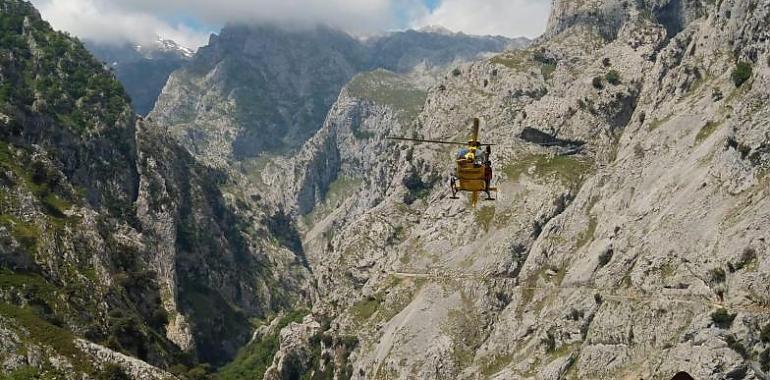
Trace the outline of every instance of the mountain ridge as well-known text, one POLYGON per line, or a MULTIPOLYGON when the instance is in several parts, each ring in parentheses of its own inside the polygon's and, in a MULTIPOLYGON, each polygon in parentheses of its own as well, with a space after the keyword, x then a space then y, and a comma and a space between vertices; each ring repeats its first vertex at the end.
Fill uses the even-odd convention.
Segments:
POLYGON ((661 1, 626 4, 610 1, 584 3, 556 1, 547 33, 531 47, 459 66, 429 88, 421 112, 406 124, 397 116, 404 108, 383 98, 385 80, 371 78, 366 91, 343 90, 321 130, 294 157, 263 166, 263 178, 285 178, 289 184, 272 183, 298 197, 278 195, 275 202, 296 212, 305 250, 321 291, 312 318, 289 330, 265 378, 302 370, 315 375, 352 373, 351 378, 584 379, 650 378, 667 379, 684 370, 696 378, 766 379, 770 370, 769 340, 756 339, 760 331, 770 331, 766 296, 768 259, 766 237, 768 145, 768 46, 762 26, 770 11, 747 0, 725 3, 661 1), (497 200, 471 208, 465 200, 451 201, 445 184, 452 169, 451 151, 437 146, 396 144, 385 140, 390 134, 449 140, 462 138, 472 117, 481 117, 483 139, 496 142, 493 155, 497 200), (523 131, 581 143, 583 148, 566 155, 556 147, 543 147, 526 139, 523 131), (313 341, 352 335, 357 339, 354 347, 313 341))
POLYGON ((266 26, 232 25, 225 28, 221 34, 212 36, 209 46, 201 48, 189 67, 172 75, 151 117, 170 128, 194 154, 207 157, 203 160, 220 166, 231 160, 251 159, 265 151, 276 153, 297 148, 320 128, 326 113, 341 89, 355 74, 380 67, 399 72, 410 71, 423 62, 425 75, 436 75, 433 69, 450 64, 457 58, 468 59, 482 52, 502 50, 510 41, 506 39, 490 37, 449 36, 411 31, 394 33, 360 42, 346 33, 328 27, 316 26, 315 32, 288 30, 266 26), (225 108, 208 111, 201 103, 205 97, 207 103, 228 104, 225 108), (269 144, 262 138, 266 133, 274 139, 269 144), (215 128, 208 128, 209 123, 220 124, 215 128), (193 94, 182 99, 182 93, 193 94))
POLYGON ((308 269, 282 236, 291 232, 252 200, 225 195, 219 188, 229 181, 226 175, 203 167, 161 129, 136 117, 122 86, 75 38, 53 31, 29 2, 14 0, 0 0, 0 88, 0 322, 3 374, 17 378, 55 376, 59 378, 170 378, 206 375, 211 369, 201 363, 220 364, 230 359, 252 334, 249 318, 265 318, 306 303, 313 293, 307 282, 308 269))
MULTIPOLYGON (((47 373, 66 378, 112 378, 329 379, 668 379, 682 370, 699 379, 767 379, 770 372, 770 251, 767 218, 770 213, 770 45, 766 27, 770 11, 767 1, 556 1, 546 34, 531 46, 449 64, 431 82, 397 68, 411 66, 414 55, 389 56, 391 70, 356 72, 349 63, 333 66, 340 87, 318 85, 331 100, 320 124, 308 128, 293 150, 230 160, 238 124, 238 91, 265 90, 272 80, 293 85, 301 95, 311 92, 302 76, 314 77, 315 63, 272 39, 225 35, 200 56, 199 72, 173 74, 152 121, 135 117, 122 87, 74 40, 52 31, 26 1, 0 0, 0 125, 0 357, 9 376, 27 378, 47 373), (455 165, 451 147, 388 141, 391 135, 462 141, 473 118, 481 118, 483 140, 494 142, 492 157, 497 199, 472 207, 467 199, 451 200, 447 183, 455 165), (266 47, 279 50, 273 72, 255 70, 232 76, 230 70, 257 62, 266 47), (249 55, 241 60, 218 54, 229 49, 249 55), (573 142, 578 148, 568 150, 542 142, 573 142)), ((308 56, 337 63, 344 51, 366 63, 367 55, 345 36, 334 35, 335 49, 308 56)), ((272 144, 279 134, 254 134, 261 144, 272 144)))
POLYGON ((147 115, 151 110, 157 98, 171 73, 185 65, 195 55, 191 49, 178 45, 176 42, 159 38, 148 46, 131 43, 125 43, 120 45, 110 44, 102 44, 89 41, 84 42, 89 51, 100 60, 111 70, 115 72, 117 78, 123 85, 131 98, 134 109, 139 115, 147 115))

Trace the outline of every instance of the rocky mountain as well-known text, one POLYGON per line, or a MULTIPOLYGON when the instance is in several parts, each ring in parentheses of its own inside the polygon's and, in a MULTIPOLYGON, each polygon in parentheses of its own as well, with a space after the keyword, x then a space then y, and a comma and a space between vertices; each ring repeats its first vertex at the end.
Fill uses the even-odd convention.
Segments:
POLYGON ((399 73, 409 73, 417 67, 423 65, 429 68, 441 68, 444 72, 447 66, 458 61, 465 61, 473 59, 484 53, 496 53, 508 48, 519 48, 524 47, 530 42, 525 38, 510 39, 498 36, 473 36, 460 33, 449 33, 428 29, 424 29, 389 33, 366 41, 369 49, 369 70, 380 68, 399 73))
POLYGON ((65 378, 204 378, 214 371, 217 379, 669 379, 682 370, 699 379, 769 379, 770 367, 770 258, 768 244, 770 149, 770 3, 766 0, 555 1, 547 32, 530 46, 451 65, 428 87, 421 74, 391 66, 368 71, 372 44, 323 28, 308 36, 273 28, 230 27, 196 56, 190 66, 172 75, 149 121, 135 120, 122 87, 78 43, 52 31, 25 1, 0 0, 0 120, 3 124, 0 155, 0 371, 21 379, 48 372, 65 378), (482 118, 482 139, 492 142, 497 198, 472 207, 466 198, 451 200, 446 184, 453 169, 452 147, 389 141, 392 135, 463 141, 473 117, 482 118), (322 117, 314 114, 324 105, 278 91, 287 88, 330 101, 322 117), (321 117, 318 125, 284 123, 321 117))
POLYGON ((264 328, 227 370, 267 379, 291 378, 294 373, 316 378, 386 379, 669 379, 682 370, 699 379, 770 379, 770 259, 768 248, 770 141, 770 45, 766 26, 770 19, 770 2, 749 0, 625 2, 606 0, 587 2, 555 1, 547 32, 527 49, 510 51, 458 67, 425 92, 407 76, 381 70, 356 76, 342 91, 322 127, 295 155, 259 163, 255 192, 295 215, 319 294, 309 317, 264 328), (384 138, 393 134, 462 141, 472 117, 481 117, 483 140, 497 143, 493 153, 498 200, 471 207, 466 200, 450 200, 446 184, 452 165, 450 147, 396 143, 384 138), (273 355, 255 355, 271 343, 273 355))
POLYGON ((308 304, 313 295, 303 254, 291 240, 295 233, 282 215, 269 214, 255 201, 227 188, 233 183, 224 173, 202 166, 159 127, 136 118, 122 85, 77 40, 53 31, 26 0, 1 0, 0 5, 0 348, 0 372, 3 378, 116 379, 140 379, 201 378, 214 366, 229 360, 252 335, 251 322, 308 304))
POLYGON ((105 63, 115 73, 117 78, 123 85, 131 99, 135 111, 141 115, 147 115, 152 109, 170 74, 185 65, 195 53, 191 49, 181 46, 173 41, 159 38, 153 44, 143 45, 128 43, 118 45, 112 44, 103 44, 86 41, 86 47, 95 57, 105 63))
POLYGON ((362 41, 336 30, 320 26, 312 30, 294 30, 271 26, 244 26, 232 25, 224 28, 219 36, 213 36, 208 46, 201 48, 190 66, 172 74, 150 118, 167 127, 193 154, 218 167, 226 166, 229 161, 250 162, 264 152, 279 153, 298 148, 320 128, 329 109, 336 99, 342 87, 358 73, 382 68, 401 73, 414 72, 422 79, 436 75, 436 70, 457 61, 473 59, 484 53, 502 51, 511 41, 501 37, 476 37, 412 31, 394 33, 362 41))

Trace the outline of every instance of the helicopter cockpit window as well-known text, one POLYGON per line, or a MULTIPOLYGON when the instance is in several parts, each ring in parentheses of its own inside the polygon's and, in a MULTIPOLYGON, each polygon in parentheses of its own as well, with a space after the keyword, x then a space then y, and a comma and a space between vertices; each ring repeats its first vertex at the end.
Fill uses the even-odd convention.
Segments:
POLYGON ((477 149, 475 161, 476 164, 481 165, 485 163, 486 161, 486 156, 485 152, 481 149, 477 149))

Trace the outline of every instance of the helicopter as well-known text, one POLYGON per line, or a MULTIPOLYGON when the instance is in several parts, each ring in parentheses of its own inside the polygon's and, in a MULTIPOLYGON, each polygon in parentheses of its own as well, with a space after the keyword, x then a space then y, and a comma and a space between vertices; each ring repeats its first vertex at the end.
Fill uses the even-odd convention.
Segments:
POLYGON ((425 143, 453 145, 465 146, 458 153, 455 159, 456 169, 451 178, 449 183, 452 194, 452 199, 458 199, 457 192, 469 192, 471 205, 475 207, 478 202, 480 192, 486 192, 487 196, 487 200, 496 200, 491 197, 491 192, 497 192, 497 188, 491 186, 489 182, 484 178, 488 169, 491 175, 491 146, 496 144, 483 143, 479 142, 480 118, 474 118, 470 137, 467 143, 399 137, 387 137, 391 140, 425 143), (480 149, 485 146, 485 150, 480 149))

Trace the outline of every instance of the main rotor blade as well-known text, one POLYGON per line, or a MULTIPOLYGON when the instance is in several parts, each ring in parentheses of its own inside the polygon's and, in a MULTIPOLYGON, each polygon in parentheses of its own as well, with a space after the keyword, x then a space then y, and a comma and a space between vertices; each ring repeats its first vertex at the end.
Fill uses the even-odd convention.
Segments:
MULTIPOLYGON (((392 140, 402 141, 419 142, 439 144, 443 144, 454 145, 465 146, 469 144, 460 142, 455 142, 435 140, 417 139, 412 138, 394 137, 387 137, 387 139, 392 140)), ((496 144, 488 144, 482 143, 481 146, 492 146, 496 144)))

